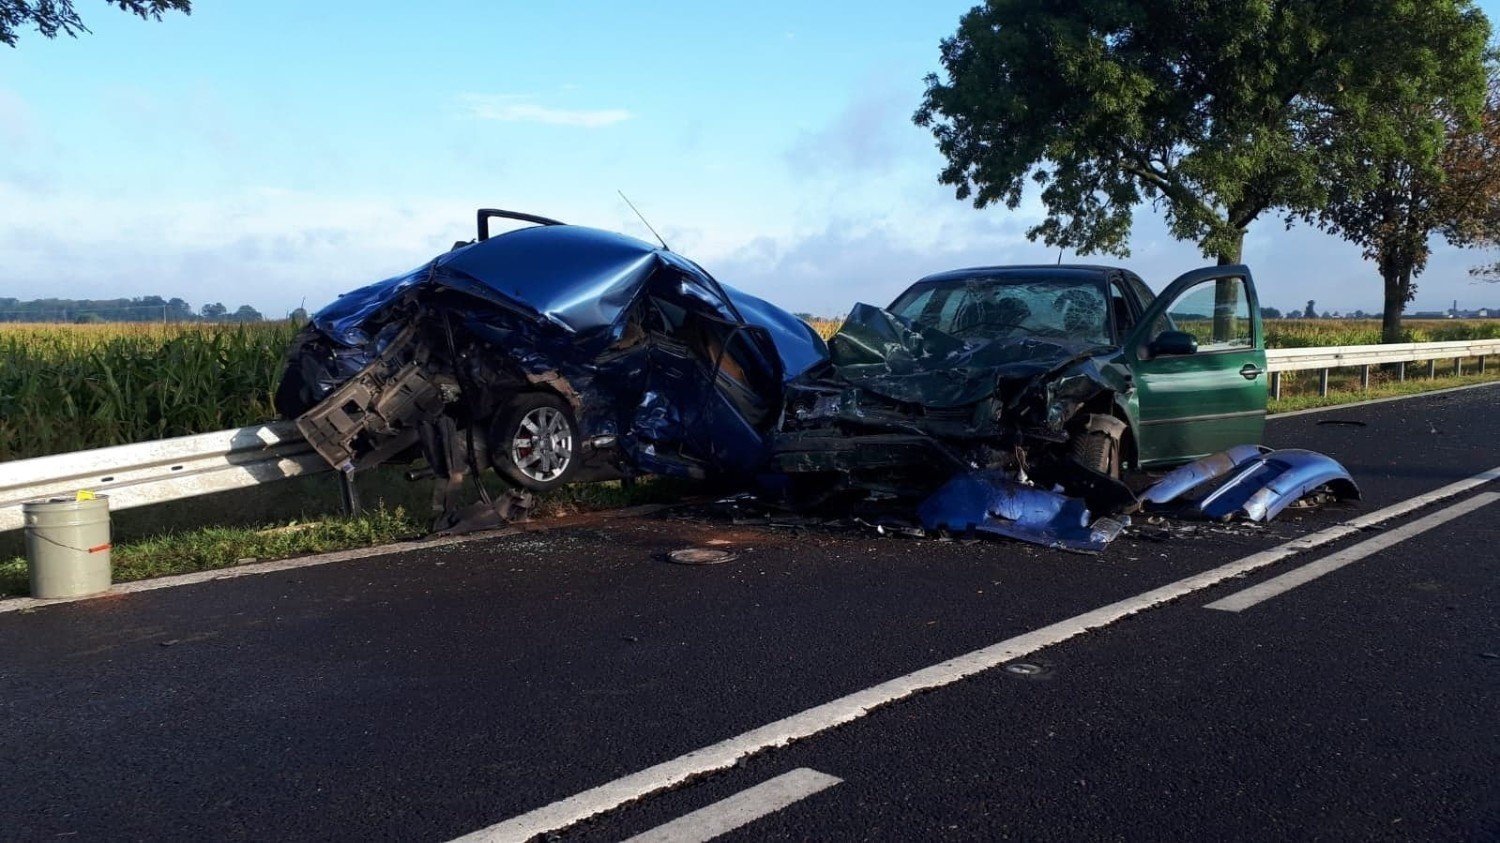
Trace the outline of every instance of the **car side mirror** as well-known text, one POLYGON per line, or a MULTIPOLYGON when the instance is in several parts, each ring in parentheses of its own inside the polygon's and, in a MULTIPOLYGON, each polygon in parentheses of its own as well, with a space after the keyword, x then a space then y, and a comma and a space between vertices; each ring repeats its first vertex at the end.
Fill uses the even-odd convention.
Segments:
POLYGON ((1195 353, 1198 349, 1197 341, 1193 335, 1185 332, 1168 330, 1157 335, 1150 343, 1148 347, 1152 356, 1187 355, 1195 353))

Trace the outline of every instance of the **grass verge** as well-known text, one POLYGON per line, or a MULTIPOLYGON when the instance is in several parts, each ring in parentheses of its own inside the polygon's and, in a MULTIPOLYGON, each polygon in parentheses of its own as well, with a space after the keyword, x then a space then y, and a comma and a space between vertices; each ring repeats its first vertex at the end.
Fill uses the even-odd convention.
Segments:
MULTIPOLYGON (((422 537, 429 532, 427 523, 400 507, 388 508, 382 505, 357 517, 330 517, 313 520, 244 527, 212 527, 169 533, 114 545, 111 555, 115 583, 223 568, 246 564, 390 543, 422 537)), ((691 483, 667 478, 651 478, 629 486, 616 482, 578 484, 538 498, 537 517, 550 517, 678 500, 696 489, 691 483)), ((0 561, 0 598, 22 596, 29 594, 29 576, 24 556, 0 561)))
MULTIPOLYGON (((259 528, 245 527, 216 527, 166 534, 115 546, 111 553, 115 583, 168 575, 230 567, 234 565, 388 543, 424 535, 425 527, 401 508, 390 510, 381 509, 352 518, 342 517, 259 528)), ((25 558, 17 557, 0 563, 0 596, 26 596, 30 590, 25 558)))
POLYGON ((1331 389, 1328 395, 1320 396, 1315 393, 1284 396, 1280 399, 1272 399, 1268 404, 1268 410, 1271 414, 1343 404, 1373 399, 1417 394, 1456 387, 1488 383, 1500 381, 1500 368, 1485 373, 1432 378, 1410 379, 1403 381, 1390 380, 1372 384, 1369 389, 1350 388, 1346 389, 1331 389))

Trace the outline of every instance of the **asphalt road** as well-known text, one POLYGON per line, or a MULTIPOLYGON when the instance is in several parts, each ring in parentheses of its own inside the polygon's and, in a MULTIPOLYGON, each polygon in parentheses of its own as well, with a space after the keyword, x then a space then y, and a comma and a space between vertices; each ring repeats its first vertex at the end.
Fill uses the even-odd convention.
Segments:
MULTIPOLYGON (((1099 558, 995 541, 964 543, 771 528, 665 514, 0 614, 0 838, 455 839, 889 680, 1175 582, 1500 465, 1500 387, 1273 420, 1267 444, 1323 450, 1344 462, 1366 493, 1360 505, 1286 514, 1266 527, 1184 529, 1120 540, 1099 558), (692 567, 662 563, 660 552, 713 540, 738 553, 724 566, 692 567)), ((798 769, 838 779, 728 834, 746 839, 1022 838, 1027 839, 1497 839, 1500 824, 1500 502, 1490 503, 1237 613, 1204 605, 1497 490, 1492 482, 1368 531, 1027 654, 1027 673, 988 669, 595 816, 562 832, 564 839, 623 839, 707 808, 688 824, 706 829, 718 803, 798 769)))

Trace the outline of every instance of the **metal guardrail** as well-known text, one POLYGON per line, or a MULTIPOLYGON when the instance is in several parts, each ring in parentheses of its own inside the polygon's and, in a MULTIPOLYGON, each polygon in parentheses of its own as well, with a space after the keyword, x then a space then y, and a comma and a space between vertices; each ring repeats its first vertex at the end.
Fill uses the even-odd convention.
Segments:
POLYGON ((22 502, 73 493, 82 488, 109 495, 111 511, 125 509, 255 485, 330 470, 326 462, 303 440, 293 424, 281 422, 183 437, 0 463, 0 532, 22 528, 22 502))
POLYGON ((1371 366, 1393 364, 1398 365, 1398 379, 1405 379, 1407 362, 1428 361, 1428 377, 1436 376, 1436 363, 1440 360, 1455 360, 1455 374, 1462 374, 1462 360, 1478 358, 1477 372, 1483 373, 1486 369, 1486 358, 1490 355, 1500 355, 1500 339, 1483 340, 1275 349, 1266 350, 1267 369, 1271 373, 1270 392, 1275 399, 1281 397, 1281 372, 1319 370, 1319 395, 1327 395, 1329 371, 1334 368, 1361 367, 1361 386, 1368 389, 1371 366))
MULTIPOLYGON (((204 434, 0 463, 0 532, 22 528, 22 502, 72 494, 82 488, 109 495, 111 510, 121 510, 332 470, 290 423, 281 422, 204 434)), ((1500 355, 1500 340, 1281 349, 1267 351, 1272 394, 1279 397, 1281 372, 1320 370, 1322 392, 1326 394, 1328 370, 1342 367, 1364 366, 1364 383, 1368 385, 1369 366, 1393 363, 1404 367, 1409 361, 1478 358, 1481 373, 1487 355, 1500 355)))

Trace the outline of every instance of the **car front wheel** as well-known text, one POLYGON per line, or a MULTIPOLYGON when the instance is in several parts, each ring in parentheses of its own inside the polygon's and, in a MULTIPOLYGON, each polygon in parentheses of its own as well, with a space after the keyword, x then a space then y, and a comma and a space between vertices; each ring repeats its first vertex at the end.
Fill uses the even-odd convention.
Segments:
POLYGON ((1094 415, 1089 417, 1086 428, 1073 438, 1071 448, 1074 461, 1088 468, 1115 479, 1120 479, 1122 466, 1121 451, 1122 440, 1126 427, 1124 423, 1107 415, 1094 415))
POLYGON ((523 488, 535 491, 547 491, 568 483, 578 468, 580 438, 576 422, 570 409, 562 399, 549 393, 522 393, 513 397, 497 415, 491 431, 491 452, 496 471, 523 488))

